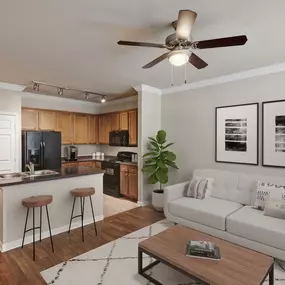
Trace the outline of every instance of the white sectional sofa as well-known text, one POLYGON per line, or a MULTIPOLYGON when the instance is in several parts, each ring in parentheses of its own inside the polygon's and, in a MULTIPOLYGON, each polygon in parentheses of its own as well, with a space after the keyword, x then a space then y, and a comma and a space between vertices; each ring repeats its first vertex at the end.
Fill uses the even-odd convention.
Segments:
POLYGON ((267 177, 226 171, 207 169, 198 169, 193 172, 193 177, 214 178, 214 181, 211 187, 211 197, 202 200, 190 198, 184 196, 185 189, 188 187, 189 181, 171 186, 165 188, 165 195, 164 212, 166 217, 171 221, 243 246, 266 254, 285 261, 285 219, 276 218, 263 215, 263 212, 252 208, 255 200, 256 192, 256 184, 257 180, 273 183, 281 185, 285 185, 285 178, 281 177, 267 177))

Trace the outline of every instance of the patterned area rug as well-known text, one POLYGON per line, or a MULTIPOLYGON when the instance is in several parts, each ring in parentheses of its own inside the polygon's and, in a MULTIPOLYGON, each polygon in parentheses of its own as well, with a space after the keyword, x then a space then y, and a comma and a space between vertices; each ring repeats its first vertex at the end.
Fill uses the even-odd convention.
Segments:
MULTIPOLYGON (((41 273, 47 284, 64 285, 126 285, 149 285, 153 284, 137 274, 138 263, 137 261, 138 247, 138 243, 174 225, 167 220, 163 220, 109 243, 42 272, 41 273)), ((198 285, 199 283, 195 282, 178 272, 160 263, 148 273, 165 285, 198 285)), ((285 263, 280 261, 275 262, 275 285, 285 285, 285 263)), ((144 266, 153 261, 148 257, 144 257, 144 266)), ((267 279, 263 285, 268 285, 267 279)))

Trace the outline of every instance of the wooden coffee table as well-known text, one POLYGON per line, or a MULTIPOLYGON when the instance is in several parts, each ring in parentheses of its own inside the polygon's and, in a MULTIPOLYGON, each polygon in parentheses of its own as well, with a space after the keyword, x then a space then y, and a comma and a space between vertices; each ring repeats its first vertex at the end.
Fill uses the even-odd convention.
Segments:
POLYGON ((143 276, 154 284, 159 285, 163 285, 145 272, 160 262, 188 276, 195 281, 199 281, 201 284, 216 285, 261 285, 269 274, 269 285, 274 285, 274 259, 266 255, 245 248, 237 245, 179 225, 177 225, 162 232, 144 241, 139 243, 138 254, 138 273, 143 276), (198 240, 211 241, 220 247, 221 255, 221 261, 216 261, 193 258, 185 256, 186 243, 190 240, 198 240), (157 260, 143 268, 142 259, 143 252, 157 260))

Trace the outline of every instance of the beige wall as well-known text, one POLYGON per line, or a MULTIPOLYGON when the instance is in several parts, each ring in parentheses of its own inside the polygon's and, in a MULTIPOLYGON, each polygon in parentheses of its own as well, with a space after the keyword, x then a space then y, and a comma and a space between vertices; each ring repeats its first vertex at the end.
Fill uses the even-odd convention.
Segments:
MULTIPOLYGON (((215 107, 258 102, 285 99, 285 72, 268 75, 227 83, 165 95, 162 96, 162 127, 167 131, 170 142, 174 140, 175 144, 172 148, 177 155, 177 163, 180 168, 179 171, 172 172, 170 183, 188 180, 193 169, 198 168, 212 168, 251 173, 254 173, 275 176, 284 176, 284 169, 254 166, 220 163, 215 163, 215 107)), ((260 105, 259 135, 260 153, 259 157, 261 162, 261 138, 262 114, 260 105)))

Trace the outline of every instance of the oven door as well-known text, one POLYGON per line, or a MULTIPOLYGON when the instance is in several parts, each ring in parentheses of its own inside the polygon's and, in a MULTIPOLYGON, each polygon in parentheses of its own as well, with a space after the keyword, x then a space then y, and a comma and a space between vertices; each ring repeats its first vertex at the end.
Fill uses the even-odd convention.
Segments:
POLYGON ((103 177, 103 193, 114 197, 121 197, 120 190, 120 165, 117 163, 103 162, 102 165, 102 169, 106 171, 103 177))

